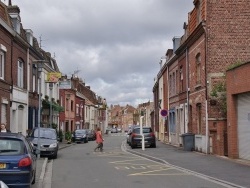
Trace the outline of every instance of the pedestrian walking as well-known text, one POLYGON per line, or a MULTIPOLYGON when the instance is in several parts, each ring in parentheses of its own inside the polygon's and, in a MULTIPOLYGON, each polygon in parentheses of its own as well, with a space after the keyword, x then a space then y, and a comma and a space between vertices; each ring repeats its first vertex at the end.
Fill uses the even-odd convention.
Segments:
POLYGON ((10 131, 6 129, 6 125, 3 123, 1 123, 1 127, 0 132, 10 132, 10 131))
POLYGON ((95 152, 98 148, 102 153, 103 149, 103 142, 104 140, 102 136, 102 133, 99 127, 97 129, 96 136, 96 140, 97 146, 94 150, 95 152))

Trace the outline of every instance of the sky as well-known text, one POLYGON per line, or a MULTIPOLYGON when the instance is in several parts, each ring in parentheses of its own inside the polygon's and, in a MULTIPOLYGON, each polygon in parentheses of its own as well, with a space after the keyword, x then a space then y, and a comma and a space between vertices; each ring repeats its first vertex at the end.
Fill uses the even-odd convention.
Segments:
POLYGON ((139 104, 150 101, 153 102, 153 91, 154 81, 160 69, 159 63, 162 56, 164 56, 167 50, 173 48, 172 38, 184 35, 183 25, 188 19, 188 14, 193 8, 193 0, 68 0, 12 0, 12 5, 19 5, 21 20, 24 29, 31 29, 34 35, 39 41, 43 50, 50 52, 57 62, 59 68, 62 73, 70 76, 75 73, 86 82, 84 83, 92 89, 96 94, 106 99, 108 105, 117 104, 124 106, 128 104, 135 107, 139 104))

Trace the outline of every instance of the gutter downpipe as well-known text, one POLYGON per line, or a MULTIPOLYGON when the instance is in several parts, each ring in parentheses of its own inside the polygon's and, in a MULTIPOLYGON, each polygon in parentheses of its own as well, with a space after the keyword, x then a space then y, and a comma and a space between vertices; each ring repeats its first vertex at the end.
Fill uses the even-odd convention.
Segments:
MULTIPOLYGON (((165 119, 167 121, 168 131, 169 139, 168 137, 168 142, 171 143, 170 129, 169 112, 170 105, 169 102, 170 104, 169 100, 170 102, 169 97, 169 69, 167 64, 167 80, 168 86, 167 84, 168 90, 168 94, 167 98, 168 102, 168 113, 165 119)), ((165 128, 165 125, 164 126, 165 128)), ((165 135, 165 132, 164 133, 165 135)))
MULTIPOLYGON (((187 93, 187 116, 186 121, 187 119, 186 124, 187 122, 187 127, 188 129, 189 119, 189 89, 190 91, 189 84, 189 64, 188 53, 188 49, 187 46, 185 52, 186 50, 186 77, 187 93)), ((184 133, 189 132, 190 132, 190 130, 186 130, 185 132, 185 127, 186 127, 184 124, 184 133)))
POLYGON ((205 103, 206 113, 205 111, 206 115, 206 154, 208 154, 209 148, 208 150, 209 144, 209 134, 208 119, 208 101, 207 86, 208 83, 207 78, 207 55, 208 51, 207 42, 208 41, 207 30, 205 23, 203 26, 204 27, 205 41, 205 103))

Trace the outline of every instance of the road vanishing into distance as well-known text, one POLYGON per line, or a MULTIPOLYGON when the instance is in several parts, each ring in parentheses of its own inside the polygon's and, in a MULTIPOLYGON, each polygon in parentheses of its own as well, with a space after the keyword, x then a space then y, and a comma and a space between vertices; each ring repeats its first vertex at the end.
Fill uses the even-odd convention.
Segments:
MULTIPOLYGON (((208 178, 204 175, 186 170, 173 165, 155 160, 151 160, 126 151, 126 146, 129 150, 130 148, 125 141, 126 139, 125 134, 117 133, 105 137, 104 146, 104 152, 94 152, 94 148, 96 145, 95 141, 90 141, 84 144, 76 144, 59 151, 58 158, 54 160, 49 160, 45 178, 47 187, 58 188, 67 188, 71 187, 78 188, 147 188, 151 187, 158 188, 209 188, 242 187, 240 186, 232 186, 222 181, 217 181, 208 178)), ((153 150, 156 148, 145 148, 148 150, 153 150)), ((132 151, 138 151, 142 149, 138 148, 132 151)))

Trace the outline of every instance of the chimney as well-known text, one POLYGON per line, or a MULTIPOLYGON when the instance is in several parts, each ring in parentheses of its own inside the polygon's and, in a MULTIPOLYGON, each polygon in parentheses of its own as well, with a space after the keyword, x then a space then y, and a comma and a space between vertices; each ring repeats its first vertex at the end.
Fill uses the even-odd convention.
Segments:
POLYGON ((18 6, 14 5, 16 6, 13 6, 11 5, 7 7, 9 15, 10 15, 13 26, 15 31, 19 34, 20 34, 21 22, 20 14, 20 10, 18 6))
POLYGON ((25 30, 26 32, 26 37, 28 42, 32 47, 33 45, 33 31, 31 29, 27 29, 25 30))
POLYGON ((174 52, 178 49, 180 45, 181 37, 175 37, 171 40, 173 40, 173 50, 174 52))

